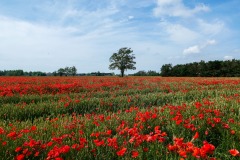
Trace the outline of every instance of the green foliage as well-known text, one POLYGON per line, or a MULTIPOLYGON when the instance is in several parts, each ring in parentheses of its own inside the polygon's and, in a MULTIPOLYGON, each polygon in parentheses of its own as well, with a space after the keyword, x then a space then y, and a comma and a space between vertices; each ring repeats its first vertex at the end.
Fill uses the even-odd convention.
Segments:
POLYGON ((149 70, 148 72, 142 71, 138 71, 138 72, 133 74, 133 76, 159 76, 160 74, 155 71, 149 70))
POLYGON ((0 76, 46 76, 46 73, 39 71, 35 71, 25 72, 22 70, 3 70, 5 71, 0 71, 0 76))
POLYGON ((3 76, 23 76, 24 74, 23 70, 3 70, 5 71, 0 71, 0 75, 3 76))
POLYGON ((240 60, 238 60, 232 59, 234 60, 220 61, 218 60, 206 62, 202 61, 198 62, 189 63, 181 65, 177 65, 173 66, 170 64, 166 64, 161 67, 161 75, 166 77, 170 76, 185 77, 183 76, 200 77, 239 77, 240 75, 240 60))
POLYGON ((58 69, 58 71, 53 73, 55 74, 53 75, 65 76, 63 75, 68 76, 76 76, 77 72, 77 70, 75 66, 71 67, 67 67, 58 69))
POLYGON ((162 66, 161 69, 161 75, 164 76, 171 76, 172 75, 171 71, 172 73, 172 64, 166 64, 162 66))
POLYGON ((117 53, 113 53, 113 54, 110 58, 109 60, 111 64, 109 65, 109 69, 114 70, 114 69, 118 69, 122 72, 121 73, 122 78, 124 75, 124 71, 128 69, 135 70, 136 68, 135 66, 136 62, 134 61, 135 57, 133 53, 132 55, 133 50, 130 49, 132 48, 123 47, 125 48, 120 48, 118 52, 117 53))

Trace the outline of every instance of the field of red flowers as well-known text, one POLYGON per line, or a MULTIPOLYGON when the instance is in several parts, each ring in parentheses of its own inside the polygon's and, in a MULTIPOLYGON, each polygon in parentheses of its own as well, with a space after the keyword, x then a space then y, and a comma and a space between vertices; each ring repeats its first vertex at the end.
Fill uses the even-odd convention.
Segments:
POLYGON ((236 160, 240 158, 240 78, 195 78, 129 77, 120 78, 116 77, 0 77, 0 158, 6 160, 25 160, 32 159, 41 160, 45 159, 52 160, 95 159, 99 160, 108 159, 144 159, 148 160, 157 159, 183 159, 236 160))

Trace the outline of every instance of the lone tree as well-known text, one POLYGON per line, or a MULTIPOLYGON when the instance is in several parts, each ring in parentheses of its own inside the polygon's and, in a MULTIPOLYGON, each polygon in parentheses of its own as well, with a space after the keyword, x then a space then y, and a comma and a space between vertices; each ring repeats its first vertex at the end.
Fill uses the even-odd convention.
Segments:
POLYGON ((117 53, 113 53, 113 54, 110 58, 109 60, 111 64, 109 65, 109 69, 113 70, 115 69, 119 69, 121 72, 121 77, 125 76, 124 75, 124 71, 128 69, 134 70, 137 68, 134 65, 137 63, 134 61, 135 57, 133 53, 132 55, 133 50, 130 49, 132 48, 123 47, 125 48, 120 48, 118 52, 117 53))

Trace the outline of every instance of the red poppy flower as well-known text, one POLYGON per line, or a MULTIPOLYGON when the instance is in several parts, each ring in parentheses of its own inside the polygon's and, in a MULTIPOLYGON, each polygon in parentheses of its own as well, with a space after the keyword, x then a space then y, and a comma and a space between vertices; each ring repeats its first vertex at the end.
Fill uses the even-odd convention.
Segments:
POLYGON ((39 156, 39 152, 38 151, 34 154, 34 158, 35 157, 39 156))
POLYGON ((100 146, 104 145, 104 140, 95 139, 97 140, 93 140, 96 146, 100 146))
POLYGON ((148 152, 149 149, 145 147, 146 148, 143 148, 144 153, 145 152, 148 152))
POLYGON ((138 157, 139 154, 138 151, 132 151, 131 155, 132 153, 132 158, 134 158, 138 157))
POLYGON ((232 156, 236 156, 239 155, 239 151, 236 149, 233 149, 229 150, 229 152, 232 156))
POLYGON ((37 127, 36 126, 32 126, 30 130, 32 131, 36 131, 37 129, 37 127))
POLYGON ((85 138, 79 138, 79 140, 80 144, 84 144, 88 142, 87 141, 85 138))
POLYGON ((201 146, 201 151, 205 153, 209 153, 212 154, 215 149, 215 146, 211 144, 206 141, 204 141, 203 144, 202 148, 201 146))
POLYGON ((118 157, 119 156, 123 156, 127 150, 127 148, 123 148, 117 152, 118 157))
POLYGON ((4 130, 1 126, 0 128, 0 134, 3 134, 4 132, 4 130))
POLYGON ((9 132, 11 133, 7 134, 7 137, 12 138, 13 138, 17 137, 17 133, 15 132, 9 132))
POLYGON ((51 141, 47 143, 48 148, 49 147, 52 146, 53 142, 51 141))
POLYGON ((233 136, 236 132, 234 130, 231 130, 230 132, 233 136))
POLYGON ((199 133, 197 132, 196 132, 193 138, 193 139, 197 139, 199 137, 199 133))
POLYGON ((198 148, 194 148, 193 151, 192 156, 193 156, 199 159, 200 157, 200 149, 198 148))
POLYGON ((5 140, 3 143, 2 141, 2 146, 8 145, 7 144, 7 142, 5 140))
POLYGON ((66 145, 62 147, 61 150, 62 153, 68 153, 70 150, 70 146, 66 145))
POLYGON ((187 156, 187 152, 183 150, 179 150, 178 152, 180 156, 186 158, 187 156))
POLYGON ((22 148, 21 147, 17 147, 15 150, 15 152, 18 152, 22 150, 22 148))
POLYGON ((16 160, 24 160, 24 156, 25 158, 24 154, 21 154, 16 156, 16 160))

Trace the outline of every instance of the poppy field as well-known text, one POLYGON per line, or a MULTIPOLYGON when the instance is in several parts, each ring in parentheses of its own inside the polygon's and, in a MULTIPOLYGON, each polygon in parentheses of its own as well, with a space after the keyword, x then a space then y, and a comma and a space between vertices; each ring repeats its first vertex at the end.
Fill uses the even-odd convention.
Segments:
POLYGON ((6 160, 32 160, 72 160, 93 159, 97 160, 130 159, 147 160, 160 159, 187 160, 193 159, 216 160, 235 160, 240 159, 240 78, 188 78, 156 77, 33 77, 0 77, 0 158, 6 160))

